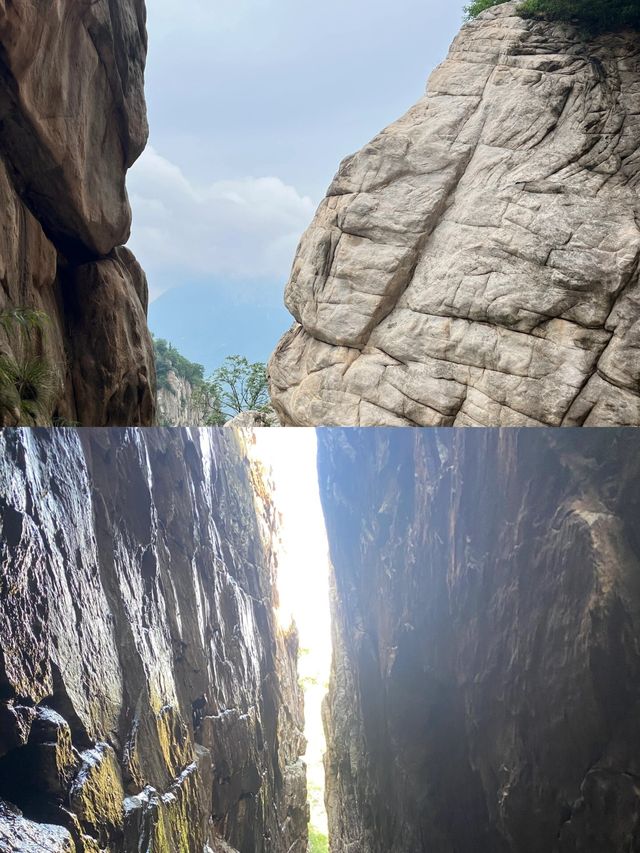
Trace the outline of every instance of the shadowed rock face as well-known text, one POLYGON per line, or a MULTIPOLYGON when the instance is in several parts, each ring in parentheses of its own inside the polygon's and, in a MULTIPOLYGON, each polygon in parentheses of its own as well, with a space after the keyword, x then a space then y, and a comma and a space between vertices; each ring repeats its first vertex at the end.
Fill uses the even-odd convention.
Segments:
MULTIPOLYGON (((126 172, 144 148, 148 134, 143 85, 146 46, 144 0, 56 0, 46 3, 0 1, 0 312, 16 307, 46 311, 51 321, 44 333, 25 339, 18 329, 0 330, 0 350, 16 358, 43 357, 59 374, 59 388, 54 407, 57 416, 86 425, 152 424, 154 369, 151 343, 146 324, 147 290, 144 274, 130 252, 117 248, 129 238, 131 213, 125 188, 126 172)), ((11 413, 5 413, 4 420, 11 423, 11 413)))
POLYGON ((524 20, 515 14, 515 2, 491 9, 461 30, 446 61, 432 74, 426 95, 409 112, 342 165, 299 248, 286 291, 286 304, 296 321, 271 358, 270 375, 274 404, 285 425, 640 425, 640 227, 640 113, 640 49, 636 32, 588 39, 571 25, 524 20))
POLYGON ((325 716, 328 737, 327 794, 332 850, 338 853, 479 853, 596 853, 640 850, 640 533, 640 437, 636 431, 438 430, 319 431, 320 485, 334 570, 334 664, 325 716))
POLYGON ((31 848, 54 853, 159 851, 245 853, 305 853, 307 812, 301 692, 297 683, 297 638, 275 627, 274 557, 271 547, 277 516, 262 482, 249 466, 235 432, 175 430, 5 430, 0 436, 0 821, 0 849, 22 853, 31 848))

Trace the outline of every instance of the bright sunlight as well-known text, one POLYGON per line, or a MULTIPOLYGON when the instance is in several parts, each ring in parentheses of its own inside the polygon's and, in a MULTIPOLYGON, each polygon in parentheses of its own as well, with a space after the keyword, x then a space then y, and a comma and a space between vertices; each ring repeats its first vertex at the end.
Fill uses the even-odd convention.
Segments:
POLYGON ((328 689, 331 653, 328 577, 329 556, 325 528, 317 484, 315 429, 298 429, 286 430, 287 441, 282 441, 282 429, 258 429, 253 432, 254 443, 249 443, 251 454, 271 472, 275 488, 274 502, 282 517, 278 580, 280 602, 279 617, 284 627, 295 621, 300 637, 299 672, 305 698, 305 733, 308 743, 306 755, 311 821, 312 851, 326 851, 327 819, 324 804, 324 773, 322 760, 325 744, 321 713, 322 700, 328 689))

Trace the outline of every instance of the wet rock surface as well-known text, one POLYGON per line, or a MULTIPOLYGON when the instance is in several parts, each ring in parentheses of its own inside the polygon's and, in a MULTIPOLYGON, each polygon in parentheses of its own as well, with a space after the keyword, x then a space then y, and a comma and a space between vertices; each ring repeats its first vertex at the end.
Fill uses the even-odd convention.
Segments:
POLYGON ((270 362, 271 395, 282 422, 294 425, 526 425, 640 425, 639 329, 640 325, 639 135, 640 51, 636 32, 588 38, 572 25, 521 19, 513 2, 488 10, 463 28, 444 63, 433 73, 425 96, 403 117, 342 164, 299 248, 286 291, 286 303, 296 322, 280 343, 270 362))
POLYGON ((597 853, 640 850, 640 540, 637 521, 640 504, 640 438, 635 430, 415 430, 320 430, 318 472, 334 572, 334 658, 329 699, 325 705, 327 793, 332 852, 339 853, 479 853, 597 853))
POLYGON ((305 853, 307 818, 302 699, 297 680, 297 637, 276 627, 274 589, 276 514, 261 478, 248 464, 238 436, 231 430, 5 430, 0 435, 0 847, 6 851, 201 853, 209 849, 250 853, 305 853))
MULTIPOLYGON (((147 44, 144 0, 58 0, 46 4, 18 0, 0 3, 0 312, 25 307, 45 312, 50 319, 43 331, 25 336, 16 325, 0 330, 0 352, 21 364, 34 357, 45 361, 56 374, 56 388, 49 406, 52 417, 88 425, 146 425, 153 422, 153 384, 155 380, 151 341, 146 326, 146 282, 131 254, 119 248, 129 237, 131 213, 125 187, 126 172, 144 148, 148 134, 143 84, 147 44)), ((0 411, 0 422, 12 423, 12 413, 0 411)))

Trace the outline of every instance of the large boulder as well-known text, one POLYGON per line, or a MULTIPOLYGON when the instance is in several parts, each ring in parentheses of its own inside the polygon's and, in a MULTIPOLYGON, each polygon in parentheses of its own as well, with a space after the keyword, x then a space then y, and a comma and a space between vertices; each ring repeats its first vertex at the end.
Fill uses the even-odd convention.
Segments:
POLYGON ((638 157, 640 68, 636 32, 588 38, 572 25, 519 18, 515 2, 494 7, 463 27, 446 60, 431 76, 426 94, 406 115, 343 163, 298 250, 286 292, 286 304, 296 321, 271 357, 270 374, 274 405, 285 425, 640 425, 640 196, 640 161, 638 157))
MULTIPOLYGON (((146 293, 141 293, 141 276, 131 257, 118 256, 118 270, 112 260, 129 237, 131 213, 125 186, 127 170, 143 150, 148 134, 143 84, 146 55, 145 7, 143 0, 55 0, 45 3, 0 1, 0 316, 5 318, 17 309, 43 312, 48 319, 43 328, 26 333, 10 319, 0 325, 0 355, 22 371, 35 362, 41 376, 46 367, 47 398, 32 420, 128 425, 153 423, 154 405, 150 391, 155 381, 151 343, 146 327, 146 293), (88 357, 96 362, 90 372, 78 360, 88 357), (84 289, 84 304, 78 307, 76 297, 84 289), (67 314, 70 304, 77 309, 72 319, 67 314), (89 354, 81 350, 80 344, 88 344, 89 354)), ((0 404, 0 424, 20 420, 20 411, 0 404)))

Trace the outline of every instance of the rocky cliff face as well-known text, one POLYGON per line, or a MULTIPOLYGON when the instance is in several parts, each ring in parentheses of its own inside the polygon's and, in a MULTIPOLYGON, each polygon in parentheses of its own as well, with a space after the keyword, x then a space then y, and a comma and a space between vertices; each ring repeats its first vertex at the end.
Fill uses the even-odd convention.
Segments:
MULTIPOLYGON (((143 0, 57 0, 46 4, 18 0, 0 3, 0 313, 19 307, 43 311, 50 317, 43 332, 25 336, 15 324, 0 330, 0 351, 21 366, 38 357, 55 372, 55 389, 46 407, 55 416, 86 425, 152 424, 154 370, 151 343, 146 324, 147 288, 144 274, 130 252, 120 247, 129 237, 131 215, 125 188, 125 173, 142 151, 148 136, 142 76, 146 57, 145 7, 143 0)), ((11 408, 0 413, 5 424, 17 418, 11 408)))
POLYGON ((640 505, 640 439, 636 431, 438 430, 330 430, 319 432, 320 484, 334 569, 334 659, 330 696, 325 711, 329 747, 326 760, 331 849, 337 853, 479 853, 596 853, 640 850, 640 536, 637 522, 640 505))
POLYGON ((274 557, 271 547, 277 516, 262 481, 249 466, 233 431, 141 430, 5 431, 0 436, 0 561, 0 847, 3 851, 196 853, 305 853, 306 812, 302 699, 296 679, 297 638, 276 628, 274 616, 274 557))
POLYGON ((489 10, 463 28, 445 62, 432 74, 425 97, 357 154, 344 161, 299 248, 286 291, 286 303, 296 321, 271 358, 270 373, 274 404, 284 423, 299 425, 640 425, 640 204, 639 115, 640 55, 637 32, 587 38, 572 26, 518 18, 513 2, 489 10))
POLYGON ((157 419, 158 424, 162 426, 202 426, 204 422, 204 416, 202 406, 194 399, 193 388, 189 381, 172 370, 167 375, 165 383, 158 387, 156 395, 157 419))

